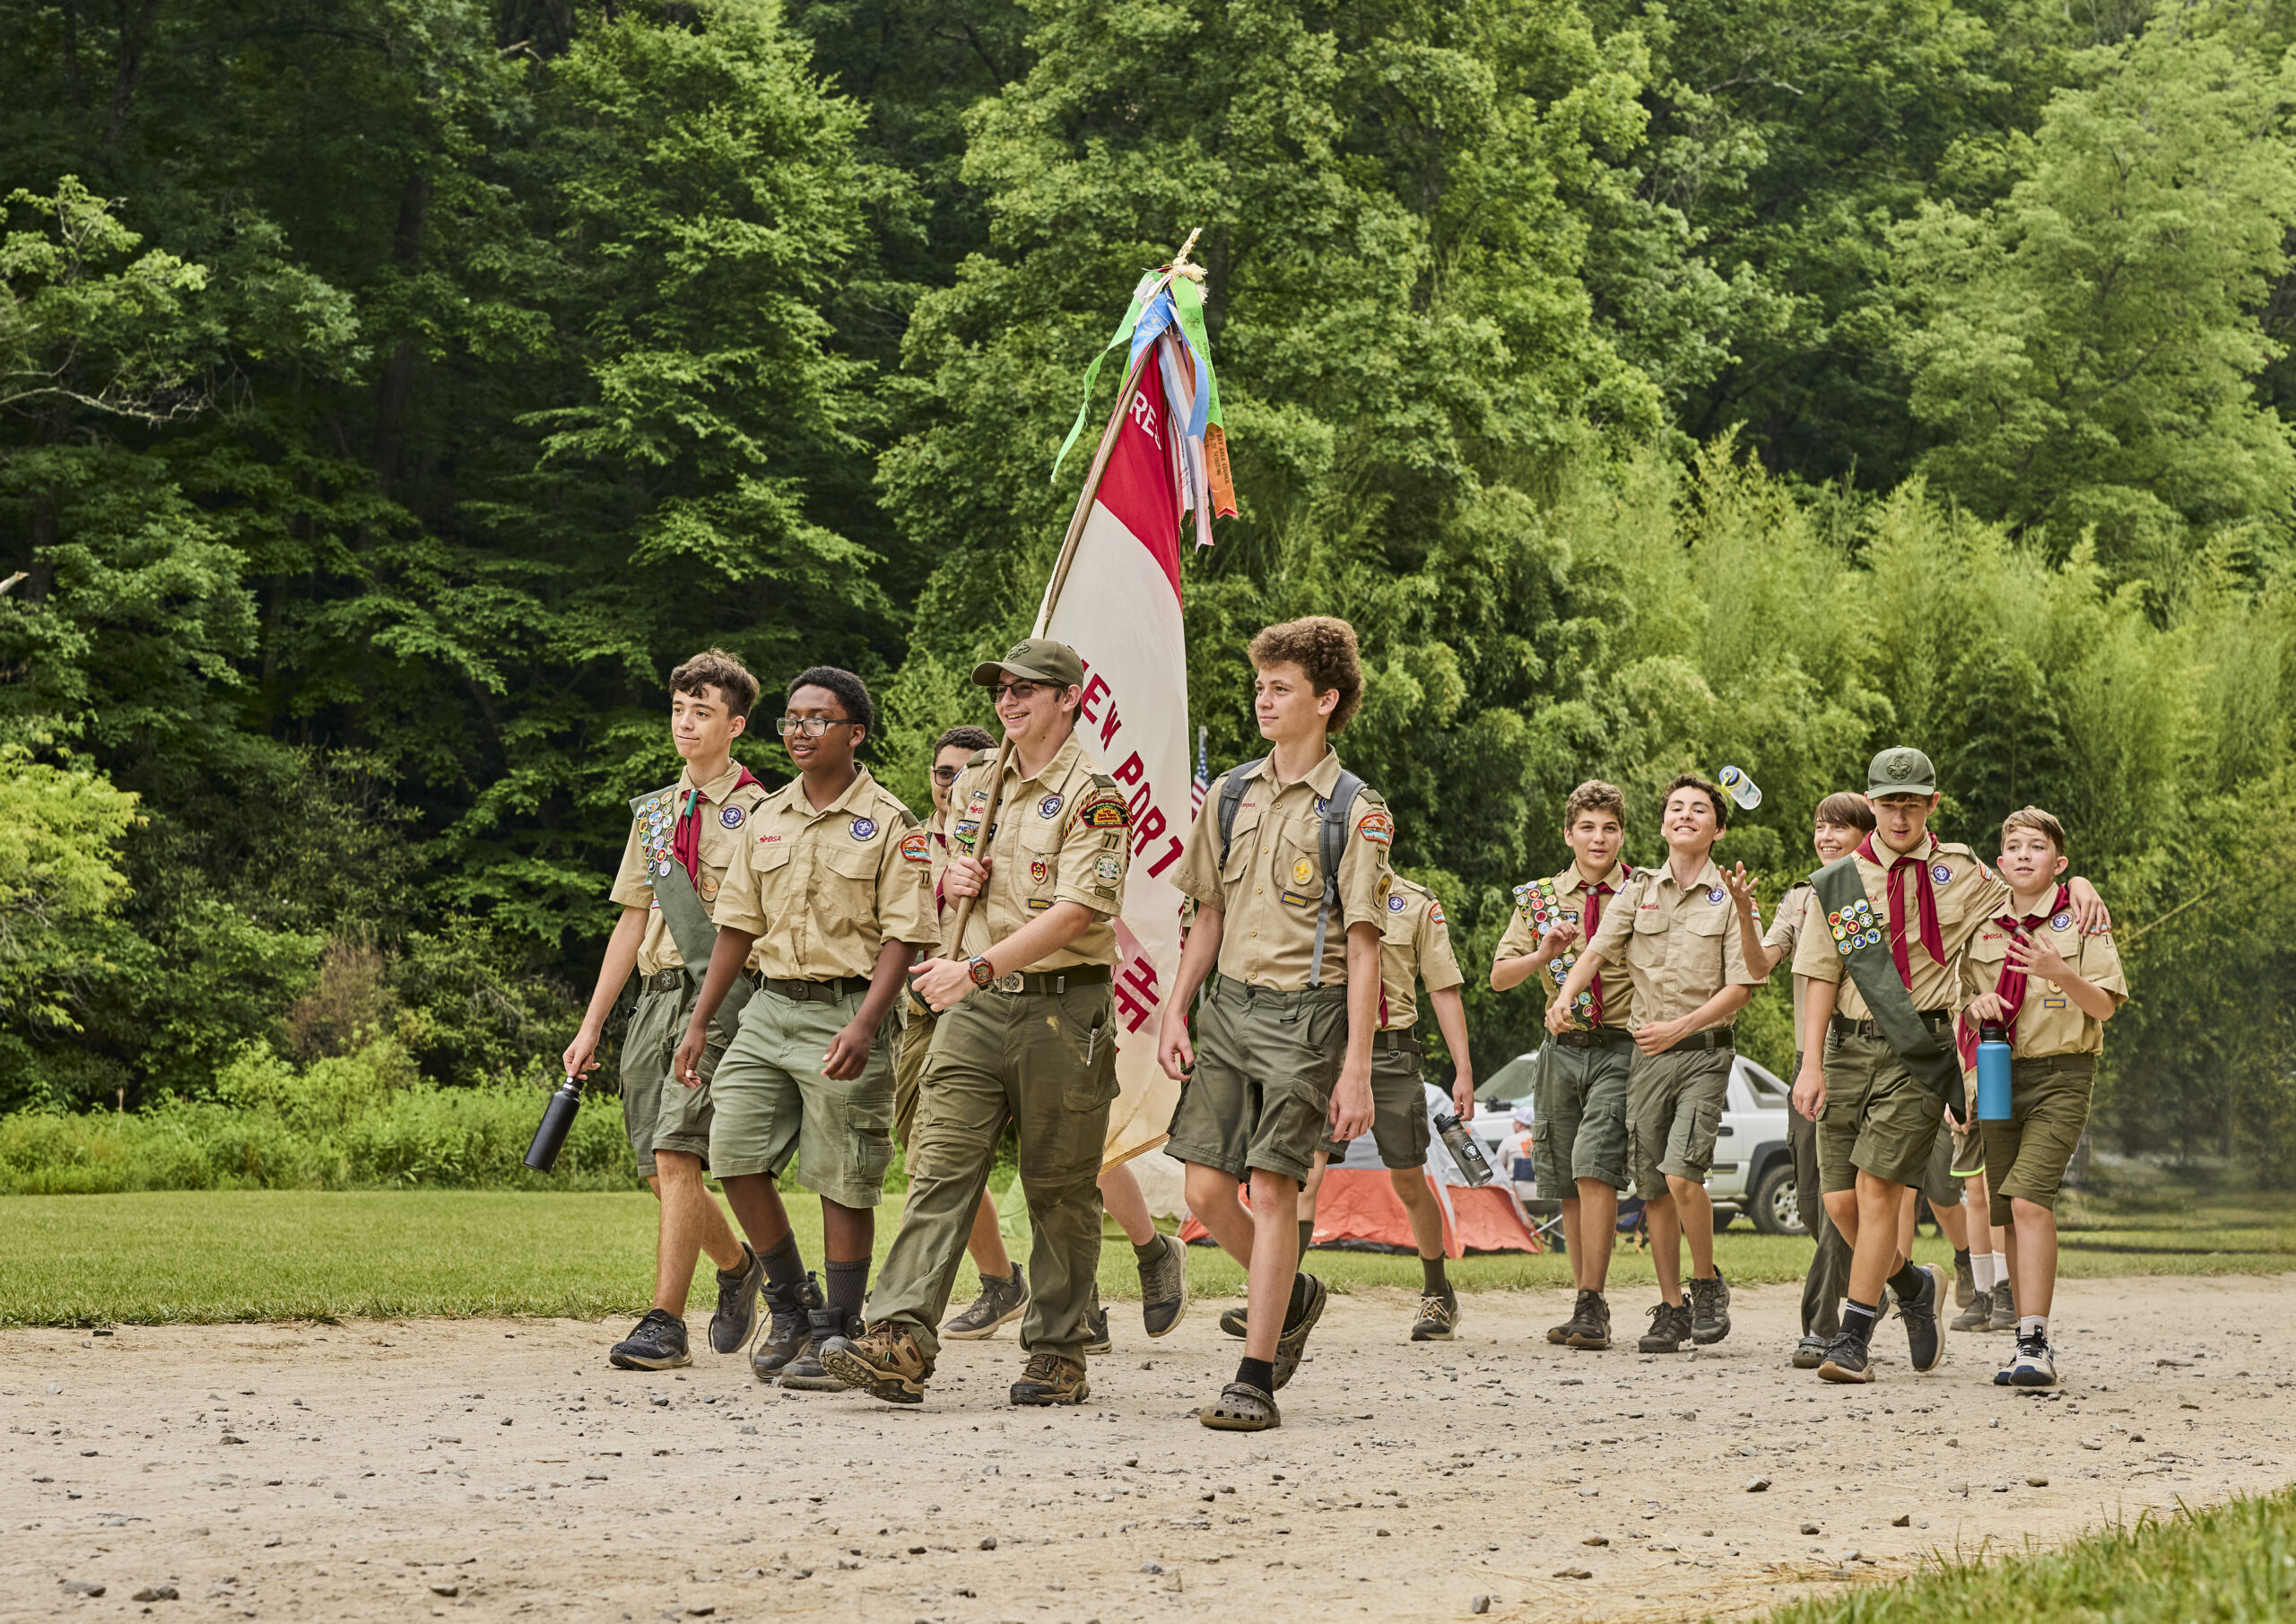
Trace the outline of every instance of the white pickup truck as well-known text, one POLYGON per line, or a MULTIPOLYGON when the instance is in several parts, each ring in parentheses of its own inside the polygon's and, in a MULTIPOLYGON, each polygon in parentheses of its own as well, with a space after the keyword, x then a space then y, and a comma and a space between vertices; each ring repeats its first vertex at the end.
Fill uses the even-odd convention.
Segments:
MULTIPOLYGON (((1715 1206, 1717 1229, 1726 1228, 1742 1213, 1751 1218, 1756 1230, 1768 1234, 1803 1234, 1796 1203, 1796 1178, 1786 1132, 1791 1090, 1766 1068, 1741 1055, 1735 1058, 1726 1107, 1706 1187, 1715 1206)), ((1536 1051, 1516 1057, 1483 1081, 1476 1090, 1478 1111, 1472 1126, 1500 1177, 1512 1177, 1518 1193, 1526 1203, 1552 1194, 1537 1191, 1527 1157, 1517 1167, 1509 1147, 1519 1142, 1519 1117, 1529 1117, 1536 1051)))

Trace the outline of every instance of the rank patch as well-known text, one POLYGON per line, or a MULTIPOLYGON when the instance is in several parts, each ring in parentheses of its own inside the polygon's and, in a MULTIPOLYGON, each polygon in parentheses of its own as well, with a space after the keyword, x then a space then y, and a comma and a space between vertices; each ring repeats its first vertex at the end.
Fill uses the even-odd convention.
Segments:
POLYGON ((929 864, 929 848, 927 834, 921 830, 914 830, 905 835, 900 844, 900 854, 904 860, 919 864, 929 864))
POLYGON ((1393 834, 1393 821, 1389 814, 1382 811, 1375 811, 1365 815, 1360 822, 1358 831, 1360 836, 1364 841, 1383 847, 1390 846, 1393 834))
POLYGON ((1313 869, 1306 858, 1296 859, 1292 868, 1292 883, 1296 886, 1304 886, 1309 883, 1313 877, 1313 869))
POLYGON ((744 821, 744 812, 741 806, 729 804, 721 810, 720 818, 721 825, 727 829, 739 829, 744 821))

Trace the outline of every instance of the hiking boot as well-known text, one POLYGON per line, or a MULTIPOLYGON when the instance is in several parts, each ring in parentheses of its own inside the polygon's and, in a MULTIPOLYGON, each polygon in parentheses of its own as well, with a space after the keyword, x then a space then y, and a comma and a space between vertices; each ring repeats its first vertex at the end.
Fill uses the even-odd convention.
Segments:
POLYGON ((1256 1431, 1280 1427, 1280 1412, 1272 1394, 1242 1382, 1231 1382, 1222 1388, 1220 1397, 1199 1411, 1200 1424, 1212 1429, 1256 1431))
POLYGON ((1159 1236, 1162 1255, 1155 1261, 1139 1264, 1144 1330, 1150 1338, 1161 1338, 1176 1327, 1185 1316, 1190 1301, 1187 1280, 1187 1248, 1175 1236, 1159 1236))
POLYGON ((2005 1280, 1996 1283, 1992 1294, 1990 1320, 1987 1329, 1993 1332, 2015 1331, 2019 1318, 2010 1281, 2005 1280))
POLYGON ((1995 1376, 1996 1384, 2023 1388, 2054 1387, 2057 1381, 2053 1349, 2044 1337, 2031 1336, 2019 1339, 2011 1364, 1995 1376))
POLYGON ((859 1333, 861 1324, 857 1317, 841 1324, 837 1308, 825 1307, 809 1311, 810 1335, 807 1346, 781 1368, 778 1385, 785 1390, 832 1392, 844 1390, 847 1385, 825 1367, 822 1356, 824 1346, 835 1337, 852 1338, 859 1333))
POLYGON ((1639 1350, 1645 1353, 1671 1353, 1679 1350, 1682 1342, 1692 1334, 1692 1313, 1688 1302, 1668 1304, 1662 1301, 1651 1310, 1651 1329, 1639 1340, 1639 1350))
POLYGON ((1440 1295, 1424 1295, 1421 1300, 1418 1317, 1410 1333, 1410 1340, 1415 1342, 1452 1340, 1460 1315, 1455 1293, 1448 1292, 1440 1295))
POLYGON ((770 1317, 751 1353, 752 1374, 760 1382, 774 1382, 783 1368, 804 1349, 811 1337, 810 1312, 823 1307, 824 1299, 815 1276, 810 1273, 795 1288, 768 1287, 763 1293, 770 1317))
POLYGON ((1822 1364, 1829 1346, 1829 1340, 1813 1333, 1804 1334, 1790 1359, 1791 1367, 1799 1369, 1815 1369, 1822 1364))
POLYGON ((764 1281, 764 1264, 745 1241, 743 1245, 744 1265, 733 1272, 718 1271, 718 1301, 709 1324, 709 1341, 714 1352, 732 1355, 747 1346, 756 1325, 755 1302, 764 1281))
POLYGON ((1817 1368, 1821 1378, 1830 1382, 1854 1384, 1870 1383, 1874 1379, 1869 1350, 1865 1342, 1844 1331, 1830 1342, 1817 1368))
POLYGON ((981 1276, 982 1291, 976 1300, 944 1324, 940 1335, 954 1340, 984 1340, 993 1336, 999 1328, 1022 1316, 1031 1298, 1022 1264, 1014 1263, 1010 1276, 981 1276))
POLYGON ((1303 1303, 1296 1314, 1288 1316, 1275 1350, 1272 1391, 1283 1389, 1294 1376, 1302 1359, 1307 1340, 1327 1303, 1327 1292, 1320 1281, 1315 1275, 1302 1275, 1306 1289, 1303 1303))
POLYGON ((1572 1317, 1563 1327, 1565 1346, 1579 1350, 1605 1350, 1612 1346, 1610 1309, 1604 1293, 1596 1290, 1580 1290, 1572 1317))
POLYGON ((1241 1340, 1247 1335, 1248 1316, 1246 1307, 1239 1306, 1222 1312, 1218 1320, 1220 1328, 1226 1335, 1241 1340))
POLYGON ((1981 1332, 1989 1330, 1992 1315, 1992 1293, 1987 1290, 1977 1293, 1968 1306, 1949 1323, 1949 1329, 1957 1332, 1981 1332))
POLYGON ((684 1321, 660 1309, 653 1309, 641 1318, 629 1337, 613 1346, 609 1355, 611 1364, 619 1368, 657 1370, 691 1364, 684 1321))
POLYGON ((1711 1345, 1726 1338, 1732 1325, 1728 1312, 1730 1298, 1728 1288, 1718 1270, 1712 1279, 1694 1278, 1688 1282, 1689 1300, 1692 1306, 1692 1340, 1699 1346, 1711 1345))
POLYGON ((1019 1379, 1010 1386, 1010 1403, 1018 1406, 1077 1405, 1090 1395, 1085 1366, 1053 1353, 1041 1351, 1031 1355, 1019 1379))
POLYGON ((1957 1309, 1968 1310, 1975 1301, 1978 1295, 1972 1262, 1968 1253, 1958 1253, 1955 1256, 1954 1267, 1955 1271, 1954 1300, 1957 1309))
POLYGON ((1112 1353, 1112 1342, 1109 1334, 1108 1313, 1095 1298, 1086 1313, 1086 1327, 1087 1340, 1082 1350, 1088 1356, 1103 1356, 1112 1353))
POLYGON ((935 1361, 924 1355, 909 1328, 891 1321, 880 1321, 864 1334, 829 1336, 821 1348, 821 1363, 839 1386, 858 1389, 891 1404, 921 1403, 925 1384, 933 1375, 935 1361))
POLYGON ((1938 1323, 1937 1311, 1945 1296, 1944 1272, 1935 1264, 1921 1266, 1926 1282, 1919 1301, 1900 1298, 1897 1315, 1906 1326, 1911 1362, 1916 1372, 1925 1373, 1933 1370, 1942 1362, 1945 1342, 1938 1323))

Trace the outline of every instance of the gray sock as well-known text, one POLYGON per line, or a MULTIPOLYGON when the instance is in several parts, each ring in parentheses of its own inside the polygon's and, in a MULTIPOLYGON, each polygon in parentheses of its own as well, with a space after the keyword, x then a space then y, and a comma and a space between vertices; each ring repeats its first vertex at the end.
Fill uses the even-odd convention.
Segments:
POLYGON ((1160 1235, 1144 1244, 1135 1244, 1134 1248, 1137 1262, 1144 1266, 1161 1261, 1164 1255, 1164 1238, 1160 1235))

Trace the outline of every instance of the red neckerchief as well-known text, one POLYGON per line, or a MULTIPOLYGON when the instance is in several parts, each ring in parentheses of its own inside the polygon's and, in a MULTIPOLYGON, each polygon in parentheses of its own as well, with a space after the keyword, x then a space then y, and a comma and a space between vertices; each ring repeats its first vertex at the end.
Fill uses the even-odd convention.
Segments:
MULTIPOLYGON (((2015 968, 2005 955, 1994 989, 2005 1009, 2002 1023, 2013 1044, 2017 1019, 2027 994, 2030 978, 2027 972, 2015 968)), ((2021 941, 2070 906, 2069 887, 2060 883, 2049 908, 2042 912, 2024 916, 2022 920, 2007 914, 1994 921, 2021 941)), ((1979 1033, 1965 1014, 1957 1024, 1956 1041, 1964 1071, 1975 1066, 1979 1033)))
MULTIPOLYGON (((1941 925, 1938 919, 1929 860, 1940 844, 1932 832, 1922 853, 1899 855, 1888 863, 1888 936, 1893 960, 1901 982, 1910 990, 1909 953, 1906 940, 1903 872, 1910 866, 1916 872, 1922 944, 1935 964, 1946 964, 1941 925)), ((1876 854, 1874 835, 1870 832, 1857 848, 1857 855, 1880 867, 1885 861, 1876 854)))
MULTIPOLYGON (((694 813, 709 799, 700 786, 691 788, 674 824, 673 855, 685 868, 691 880, 698 890, 700 878, 699 821, 694 813)), ((745 767, 740 767, 732 794, 749 785, 762 785, 745 767)))
MULTIPOLYGON (((1583 941, 1590 946, 1601 917, 1601 897, 1613 893, 1615 888, 1605 880, 1586 886, 1582 912, 1583 941)), ((1589 1028, 1601 1025, 1604 1010, 1604 993, 1603 977, 1599 972, 1590 978, 1590 999, 1587 1021, 1589 1028)), ((1625 873, 1631 878, 1631 869, 1625 873)))

